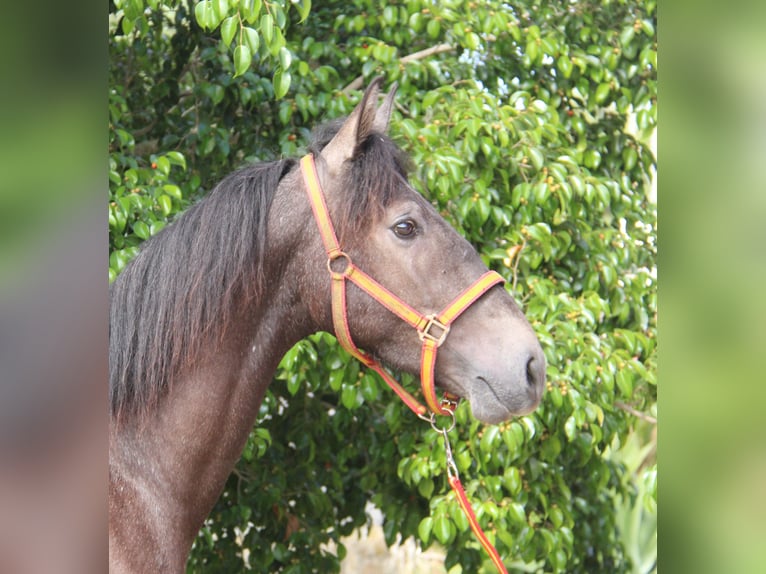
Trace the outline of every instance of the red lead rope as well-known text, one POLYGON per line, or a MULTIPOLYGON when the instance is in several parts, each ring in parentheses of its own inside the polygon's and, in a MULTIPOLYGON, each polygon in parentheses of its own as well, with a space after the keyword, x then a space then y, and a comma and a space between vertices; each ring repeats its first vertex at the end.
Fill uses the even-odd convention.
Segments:
POLYGON ((453 456, 448 434, 451 429, 455 426, 455 420, 454 413, 448 412, 452 418, 452 422, 449 427, 441 428, 436 425, 435 417, 432 413, 430 421, 432 428, 443 437, 446 457, 446 466, 449 484, 455 493, 458 503, 468 520, 471 529, 484 549, 490 557, 497 569, 502 574, 508 574, 497 550, 487 537, 480 525, 466 494, 460 480, 457 467, 453 456))
POLYGON ((504 574, 508 574, 506 569, 495 547, 488 539, 480 526, 460 481, 458 476, 449 476, 449 482, 455 493, 459 504, 469 521, 470 527, 500 573, 504 574))
POLYGON ((454 425, 454 408, 458 402, 446 393, 441 402, 436 399, 434 377, 437 349, 444 341, 454 320, 493 286, 505 280, 494 271, 488 271, 461 293, 439 314, 424 315, 415 310, 353 264, 350 258, 340 247, 320 185, 313 157, 310 153, 301 159, 301 168, 306 189, 328 258, 327 267, 332 279, 331 285, 332 315, 335 333, 338 340, 345 349, 366 366, 375 370, 413 412, 421 418, 430 422, 433 428, 443 436, 447 455, 447 471, 449 483, 456 495, 459 504, 469 521, 470 527, 498 569, 503 574, 508 574, 498 553, 481 528, 460 481, 447 434, 454 425), (346 301, 346 280, 349 280, 397 316, 416 329, 422 342, 421 359, 421 384, 425 400, 431 413, 409 393, 368 353, 358 348, 352 340, 348 324, 346 301), (435 423, 435 414, 452 416, 453 424, 447 429, 439 429, 435 423), (333 264, 343 258, 343 268, 339 269, 340 263, 333 264))

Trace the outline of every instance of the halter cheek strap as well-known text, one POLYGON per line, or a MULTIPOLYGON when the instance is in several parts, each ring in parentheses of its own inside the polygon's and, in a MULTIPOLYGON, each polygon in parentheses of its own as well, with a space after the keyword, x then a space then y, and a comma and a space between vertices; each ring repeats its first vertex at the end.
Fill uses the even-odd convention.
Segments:
POLYGON ((319 181, 313 156, 309 154, 301 158, 301 168, 306 189, 328 258, 327 267, 332 279, 331 295, 333 324, 337 339, 346 350, 368 367, 374 369, 412 411, 424 418, 429 409, 435 414, 447 415, 453 412, 458 398, 447 393, 441 401, 436 398, 434 378, 437 351, 448 335, 452 323, 472 304, 493 286, 505 280, 495 271, 488 271, 459 295, 440 313, 425 315, 414 309, 356 266, 340 246, 319 181), (368 353, 358 348, 352 340, 348 324, 346 297, 346 280, 353 283, 416 330, 421 341, 421 385, 427 408, 422 405, 407 391, 368 353))

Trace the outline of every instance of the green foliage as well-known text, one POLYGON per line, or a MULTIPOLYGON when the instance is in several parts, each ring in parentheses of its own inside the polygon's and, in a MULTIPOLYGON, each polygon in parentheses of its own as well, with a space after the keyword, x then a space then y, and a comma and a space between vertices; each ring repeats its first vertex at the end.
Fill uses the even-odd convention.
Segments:
MULTIPOLYGON (((538 412, 489 428, 472 420, 467 404, 460 406, 451 436, 457 465, 481 523, 509 565, 527 572, 639 572, 631 560, 646 559, 625 534, 637 493, 656 504, 656 492, 619 453, 636 425, 635 412, 650 412, 656 402, 656 206, 648 195, 655 158, 645 143, 656 124, 656 2, 648 1, 533 2, 411 1, 380 5, 367 0, 336 2, 122 0, 110 13, 110 278, 116 276, 141 243, 242 162, 300 154, 309 130, 318 122, 350 112, 363 86, 376 74, 400 85, 391 133, 415 161, 412 182, 480 252, 488 265, 505 276, 540 338, 548 359, 548 391, 538 412)), ((243 456, 196 543, 189 564, 189 572, 240 572, 244 563, 261 572, 334 572, 345 551, 341 543, 335 557, 323 543, 336 542, 365 522, 365 504, 370 500, 384 512, 386 541, 413 536, 425 546, 438 542, 447 548, 447 568, 460 563, 463 572, 493 572, 446 483, 444 447, 436 434, 397 402, 376 375, 365 372, 325 333, 300 342, 282 361, 243 456)))

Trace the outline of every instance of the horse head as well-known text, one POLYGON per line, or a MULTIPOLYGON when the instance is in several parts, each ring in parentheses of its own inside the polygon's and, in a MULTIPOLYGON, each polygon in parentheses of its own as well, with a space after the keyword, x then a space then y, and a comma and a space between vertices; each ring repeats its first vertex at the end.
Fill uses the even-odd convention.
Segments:
MULTIPOLYGON (((370 84, 361 101, 348 118, 319 131, 312 148, 317 175, 344 255, 343 261, 330 263, 330 270, 351 262, 401 300, 424 315, 437 314, 488 270, 474 248, 441 217, 434 207, 412 188, 407 179, 408 160, 387 135, 396 86, 387 94, 382 104, 377 106, 379 79, 370 84)), ((538 340, 521 310, 501 284, 493 285, 455 319, 441 345, 434 371, 435 384, 450 393, 469 400, 474 417, 483 422, 496 423, 533 411, 541 400, 545 378, 545 358, 538 340)), ((348 330, 356 345, 393 369, 416 374, 421 372, 421 346, 417 331, 356 285, 349 284, 346 295, 348 330)), ((330 289, 331 276, 316 224, 308 223, 304 233, 310 237, 314 272, 312 279, 303 281, 303 295, 310 303, 311 314, 322 330, 333 331, 330 289)))

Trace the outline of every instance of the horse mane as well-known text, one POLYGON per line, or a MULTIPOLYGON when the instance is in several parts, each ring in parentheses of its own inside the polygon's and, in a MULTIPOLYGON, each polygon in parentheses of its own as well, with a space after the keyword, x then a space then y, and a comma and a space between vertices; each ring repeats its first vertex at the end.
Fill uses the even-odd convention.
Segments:
MULTIPOLYGON (((125 412, 148 412, 159 400, 180 368, 191 364, 202 345, 218 345, 243 304, 257 300, 264 287, 263 267, 268 215, 279 182, 297 163, 293 158, 245 166, 226 177, 202 200, 188 209, 170 225, 142 244, 140 252, 126 267, 110 287, 110 330, 109 334, 110 408, 112 415, 118 417, 125 412)), ((345 202, 344 212, 337 214, 336 228, 342 234, 359 232, 367 216, 385 207, 406 178, 408 161, 402 151, 386 136, 372 132, 358 147, 342 186, 356 194, 353 200, 345 202)), ((318 155, 337 132, 343 120, 337 120, 316 128, 308 150, 318 155)))
POLYGON ((198 351, 202 342, 223 334, 233 317, 236 302, 256 297, 263 286, 262 255, 266 239, 266 218, 279 181, 294 164, 294 160, 282 160, 245 167, 227 176, 202 200, 188 209, 182 216, 143 244, 140 252, 110 287, 110 403, 114 415, 129 406, 155 404, 170 381, 170 375, 198 351))

